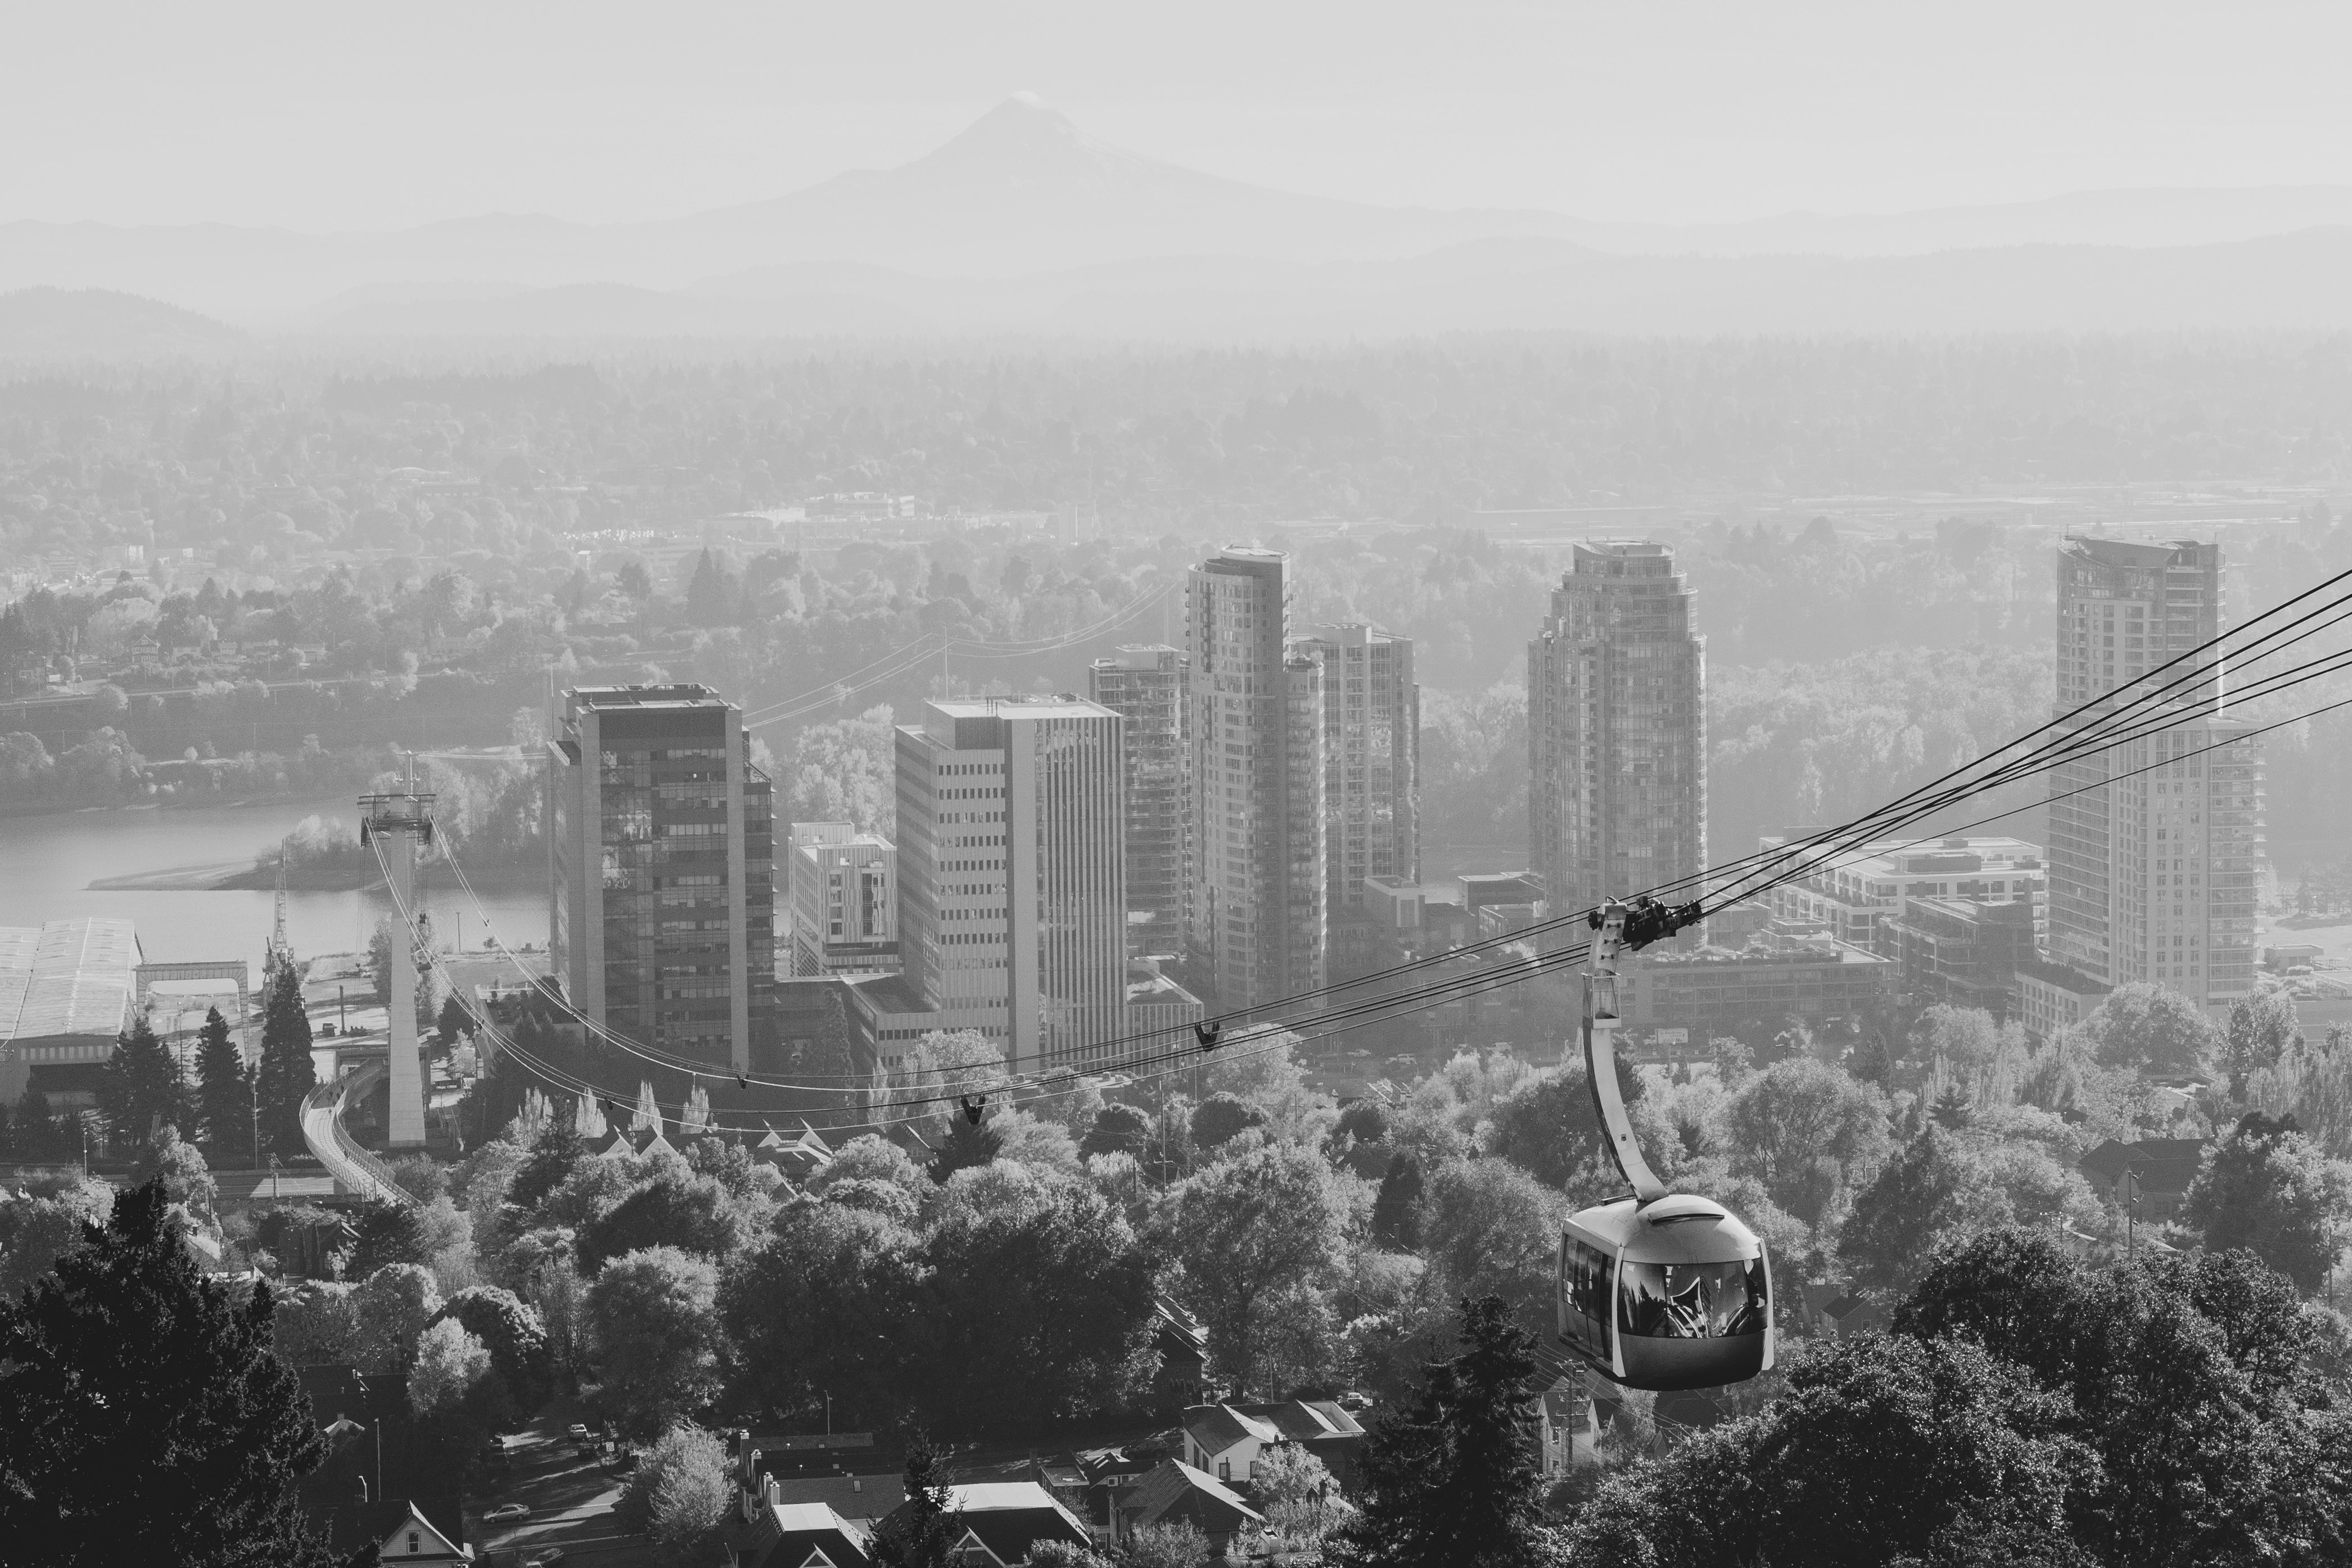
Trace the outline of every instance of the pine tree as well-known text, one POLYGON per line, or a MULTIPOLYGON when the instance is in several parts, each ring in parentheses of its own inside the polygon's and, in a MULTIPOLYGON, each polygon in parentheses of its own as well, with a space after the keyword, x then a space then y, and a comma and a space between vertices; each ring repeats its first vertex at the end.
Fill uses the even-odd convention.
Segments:
POLYGON ((209 1009, 202 1030, 197 1057, 197 1104, 202 1140, 213 1149, 215 1159, 251 1161, 253 1082, 231 1034, 228 1023, 216 1008, 209 1009))
POLYGON ((953 1123, 928 1172, 934 1182, 944 1186, 956 1171, 992 1164, 1003 1146, 1003 1134, 986 1123, 973 1123, 960 1115, 953 1123))
POLYGON ((904 1473, 905 1501, 883 1521, 874 1538, 874 1559, 884 1568, 951 1568, 956 1561, 955 1548, 967 1531, 961 1509, 953 1507, 953 1496, 948 1483, 945 1458, 919 1431, 909 1439, 904 1473))
POLYGON ((0 1539, 48 1544, 35 1555, 58 1563, 170 1563, 216 1568, 324 1568, 328 1553, 304 1529, 296 1505, 298 1482, 320 1458, 323 1446, 295 1375, 272 1351, 272 1301, 265 1285, 252 1291, 204 1281, 167 1220, 167 1200, 158 1182, 118 1197, 108 1225, 85 1227, 84 1245, 65 1254, 18 1303, 0 1304, 0 1539))
POLYGON ((1375 1425, 1360 1462, 1368 1490, 1361 1513, 1338 1542, 1339 1559, 1364 1568, 1417 1568, 1438 1562, 1464 1568, 1528 1568, 1542 1556, 1540 1480, 1529 1430, 1531 1382, 1538 1368, 1532 1336, 1514 1323, 1504 1300, 1491 1295, 1462 1303, 1460 1354, 1428 1367, 1414 1404, 1375 1425))
POLYGON ((520 1210, 530 1210, 564 1181, 585 1151, 585 1144, 572 1121, 559 1117, 551 1119, 531 1147, 509 1186, 507 1201, 520 1210))
POLYGON ((446 997, 440 1008, 435 1027, 442 1043, 452 1046, 471 1026, 470 1017, 454 991, 446 997))
POLYGON ((284 965, 274 972, 265 1007, 262 1051, 257 1075, 256 1090, 264 1149, 287 1155, 303 1148, 300 1123, 301 1103, 318 1082, 311 1055, 312 1036, 302 995, 300 976, 293 965, 284 965))
POLYGON ((187 1120, 185 1086, 177 1063, 143 1014, 121 1036, 103 1070, 99 1096, 114 1137, 123 1144, 143 1144, 159 1124, 178 1124, 187 1120))

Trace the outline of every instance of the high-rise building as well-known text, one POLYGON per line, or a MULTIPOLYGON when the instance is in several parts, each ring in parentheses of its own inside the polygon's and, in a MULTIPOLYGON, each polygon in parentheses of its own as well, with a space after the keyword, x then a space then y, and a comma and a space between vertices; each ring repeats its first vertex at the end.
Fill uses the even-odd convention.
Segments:
POLYGON ((1070 697, 1030 698, 1007 696, 928 703, 922 725, 898 727, 896 746, 901 948, 906 983, 944 1029, 977 1029, 999 1044, 1014 1071, 1087 1062, 1109 1055, 1124 1030, 1128 976, 1122 861, 1124 775, 1120 716, 1105 706, 1070 697))
POLYGON ((788 900, 792 914, 791 969, 796 978, 831 974, 893 972, 899 968, 897 851, 887 840, 846 822, 793 823, 788 862, 788 900))
POLYGON ((773 1042, 772 993, 775 969, 772 787, 751 763, 740 709, 704 685, 678 685, 576 688, 566 692, 558 736, 550 744, 551 961, 573 1006, 612 1033, 668 1054, 743 1072, 761 1065, 773 1042))
MULTIPOLYGON (((2229 716, 2219 669, 2214 679, 2133 711, 2134 729, 2169 720, 2150 734, 2054 768, 2050 777, 2050 946, 2053 958, 2090 980, 2110 987, 2140 981, 2159 984, 2205 1006, 2226 1003, 2252 990, 2256 890, 2263 843, 2263 759, 2248 725, 2229 716)), ((2222 559, 2218 544, 2070 538, 2057 553, 2056 704, 2061 716, 2086 707, 2077 725, 2094 724, 2132 697, 2206 673, 2207 655, 2161 668, 2217 638, 2224 622, 2222 559)))
POLYGON ((1419 699, 1412 641, 1360 624, 1319 628, 1293 642, 1322 663, 1328 904, 1333 919, 1361 905, 1366 877, 1385 874, 1411 883, 1419 880, 1418 807, 1419 699))
POLYGON ((1706 867, 1704 640, 1691 630, 1692 592, 1664 544, 1617 541, 1578 545, 1528 655, 1530 855, 1555 915, 1690 879, 1706 867))
POLYGON ((1126 789, 1125 869, 1130 950, 1139 956, 1181 953, 1193 827, 1189 786, 1192 761, 1187 727, 1187 663, 1181 651, 1166 645, 1121 646, 1112 657, 1095 660, 1089 669, 1089 697, 1123 718, 1126 789))
POLYGON ((1193 875, 1186 940, 1192 977, 1221 1009, 1241 1009, 1323 987, 1326 979, 1328 893, 1322 666, 1313 653, 1288 643, 1291 579, 1286 554, 1232 547, 1188 573, 1186 654, 1190 664, 1193 875))

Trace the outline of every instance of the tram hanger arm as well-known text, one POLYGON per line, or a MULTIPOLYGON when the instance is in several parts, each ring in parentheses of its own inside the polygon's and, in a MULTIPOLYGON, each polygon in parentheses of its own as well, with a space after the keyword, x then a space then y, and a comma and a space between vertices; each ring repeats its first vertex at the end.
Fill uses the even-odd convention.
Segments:
POLYGON ((1668 907, 1643 895, 1630 904, 1611 898, 1587 917, 1595 933, 1585 967, 1581 1030, 1589 1090, 1613 1160, 1640 1203, 1646 1204, 1665 1196, 1667 1188, 1648 1165, 1636 1139, 1617 1078, 1614 1036, 1620 1020, 1617 965, 1622 953, 1669 936, 1702 917, 1699 904, 1668 907))

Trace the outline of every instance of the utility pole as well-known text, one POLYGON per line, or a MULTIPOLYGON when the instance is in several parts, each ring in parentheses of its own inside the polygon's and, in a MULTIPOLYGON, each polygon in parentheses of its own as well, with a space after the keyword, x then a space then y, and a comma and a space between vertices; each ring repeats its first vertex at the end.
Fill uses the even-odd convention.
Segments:
POLYGON ((2135 1170, 2127 1168, 2121 1181, 2126 1218, 2127 1263, 2136 1257, 2136 1241, 2134 1230, 2137 1207, 2140 1195, 2140 1185, 2135 1170))

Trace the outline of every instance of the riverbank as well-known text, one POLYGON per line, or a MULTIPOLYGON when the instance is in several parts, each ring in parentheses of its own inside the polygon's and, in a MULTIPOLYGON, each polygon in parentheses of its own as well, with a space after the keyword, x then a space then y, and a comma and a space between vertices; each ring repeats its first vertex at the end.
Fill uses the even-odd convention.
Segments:
MULTIPOLYGON (((92 880, 86 886, 95 892, 169 892, 274 891, 278 884, 275 862, 245 861, 205 863, 148 871, 92 880)), ((285 881, 288 891, 299 893, 369 893, 383 888, 383 879, 372 861, 352 864, 331 863, 290 866, 285 881)), ((482 891, 520 891, 536 887, 545 875, 544 865, 534 858, 467 862, 467 881, 482 891)))

